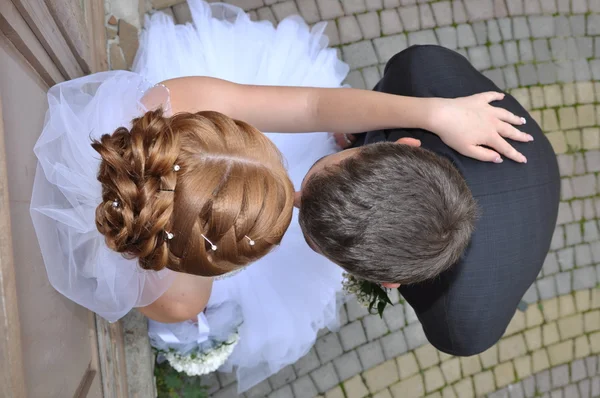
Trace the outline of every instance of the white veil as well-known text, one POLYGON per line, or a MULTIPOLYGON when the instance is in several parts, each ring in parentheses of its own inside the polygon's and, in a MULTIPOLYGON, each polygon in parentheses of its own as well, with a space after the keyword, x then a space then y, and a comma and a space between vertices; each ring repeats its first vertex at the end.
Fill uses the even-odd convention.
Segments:
POLYGON ((166 291, 174 277, 174 272, 167 269, 158 272, 141 270, 136 260, 128 260, 108 248, 95 225, 95 209, 102 200, 101 185, 96 178, 101 157, 91 146, 91 140, 112 132, 119 126, 130 127, 133 118, 142 114, 146 110, 139 100, 152 85, 135 72, 114 71, 95 74, 58 84, 48 91, 49 106, 43 131, 34 149, 39 162, 36 172, 31 203, 31 215, 50 282, 63 295, 112 322, 118 320, 133 308, 150 304, 166 291))

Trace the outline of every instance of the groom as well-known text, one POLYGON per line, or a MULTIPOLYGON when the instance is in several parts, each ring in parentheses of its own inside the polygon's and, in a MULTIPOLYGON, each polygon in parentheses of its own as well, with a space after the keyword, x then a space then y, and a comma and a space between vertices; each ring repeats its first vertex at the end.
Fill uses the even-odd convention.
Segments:
MULTIPOLYGON (((299 195, 300 221, 306 240, 311 247, 356 276, 391 288, 399 286, 403 296, 415 310, 429 341, 440 350, 453 355, 468 356, 483 352, 498 341, 503 334, 524 294, 537 277, 549 248, 558 212, 560 180, 556 158, 551 146, 536 123, 513 97, 508 96, 494 104, 526 118, 527 124, 518 127, 535 138, 533 143, 512 142, 515 148, 527 157, 528 165, 506 160, 501 164, 486 163, 462 156, 445 145, 436 135, 417 129, 399 129, 369 132, 362 135, 355 147, 321 159, 308 172, 299 195)), ((386 65, 384 76, 374 90, 405 96, 454 98, 489 91, 501 91, 480 73, 461 55, 439 46, 413 46, 395 56, 386 65)))

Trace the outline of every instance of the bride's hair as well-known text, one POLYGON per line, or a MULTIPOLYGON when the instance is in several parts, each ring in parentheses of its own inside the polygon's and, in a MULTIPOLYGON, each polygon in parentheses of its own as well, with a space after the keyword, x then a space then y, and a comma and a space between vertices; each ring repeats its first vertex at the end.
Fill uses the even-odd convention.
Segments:
POLYGON ((178 271, 205 276, 221 275, 259 259, 280 242, 291 220, 293 204, 293 187, 284 167, 281 154, 272 142, 258 130, 247 124, 216 112, 181 113, 166 118, 160 109, 133 120, 131 130, 121 127, 111 135, 105 135, 91 145, 102 157, 98 178, 102 185, 103 202, 96 209, 96 224, 110 248, 130 258, 138 258, 143 269, 159 270, 165 267, 178 271), (216 250, 210 249, 214 243, 216 250))

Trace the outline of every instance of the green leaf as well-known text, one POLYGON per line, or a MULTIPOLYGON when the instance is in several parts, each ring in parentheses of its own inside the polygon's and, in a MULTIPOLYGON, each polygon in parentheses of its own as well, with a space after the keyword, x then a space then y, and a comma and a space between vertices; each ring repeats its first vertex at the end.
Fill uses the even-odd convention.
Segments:
POLYGON ((385 308, 387 304, 385 301, 380 301, 378 304, 378 312, 381 318, 383 317, 383 313, 385 308))

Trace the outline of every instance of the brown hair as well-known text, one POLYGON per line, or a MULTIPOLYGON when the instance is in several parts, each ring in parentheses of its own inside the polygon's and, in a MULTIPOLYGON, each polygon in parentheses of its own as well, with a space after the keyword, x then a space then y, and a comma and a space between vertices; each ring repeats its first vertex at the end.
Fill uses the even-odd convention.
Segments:
POLYGON ((357 277, 379 283, 385 282, 406 284, 417 283, 434 277, 458 261, 470 241, 477 215, 477 204, 463 177, 449 160, 425 149, 391 143, 379 143, 362 147, 356 154, 309 177, 302 190, 299 221, 308 243, 313 244, 321 253, 357 277))
POLYGON ((293 187, 284 168, 281 155, 273 143, 259 131, 246 123, 232 119, 217 112, 182 113, 165 118, 161 110, 155 110, 133 120, 131 130, 121 127, 111 135, 105 135, 91 145, 102 157, 97 179, 102 183, 103 202, 96 209, 96 224, 110 248, 130 258, 139 258, 139 264, 143 269, 159 270, 165 267, 178 271, 205 276, 216 276, 248 264, 265 255, 280 242, 291 220, 293 204, 293 187), (218 247, 214 252, 203 235, 218 247), (255 241, 254 246, 246 236, 255 241), (167 234, 174 234, 169 240, 167 234))

